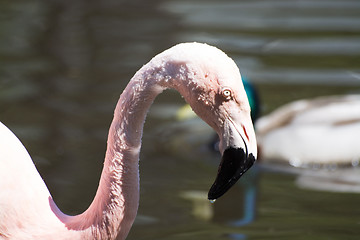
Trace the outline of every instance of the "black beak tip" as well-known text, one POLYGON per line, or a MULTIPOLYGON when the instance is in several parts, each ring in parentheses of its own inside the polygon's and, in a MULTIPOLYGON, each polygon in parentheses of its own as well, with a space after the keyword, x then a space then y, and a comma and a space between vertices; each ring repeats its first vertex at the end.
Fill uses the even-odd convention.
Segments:
POLYGON ((225 150, 219 167, 217 176, 215 181, 209 191, 208 196, 208 200, 215 200, 220 197, 228 191, 238 180, 255 162, 255 157, 251 152, 248 156, 245 152, 243 148, 234 148, 230 147, 225 150))

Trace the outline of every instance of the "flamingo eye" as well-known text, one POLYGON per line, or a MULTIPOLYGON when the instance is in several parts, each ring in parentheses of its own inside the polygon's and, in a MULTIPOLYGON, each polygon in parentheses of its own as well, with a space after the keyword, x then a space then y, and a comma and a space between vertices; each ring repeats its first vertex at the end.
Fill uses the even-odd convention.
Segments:
POLYGON ((226 100, 230 100, 232 97, 232 93, 231 89, 227 88, 224 88, 222 91, 222 95, 226 100))

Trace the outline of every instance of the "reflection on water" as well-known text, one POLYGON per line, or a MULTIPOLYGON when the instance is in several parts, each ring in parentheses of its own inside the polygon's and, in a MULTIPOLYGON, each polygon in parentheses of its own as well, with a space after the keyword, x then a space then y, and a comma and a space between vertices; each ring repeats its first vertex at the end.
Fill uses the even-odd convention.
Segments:
MULTIPOLYGON (((322 95, 359 93, 360 5, 358 1, 294 1, 228 1, 224 2, 175 0, 171 1, 113 1, 73 1, 5 0, 0 3, 0 119, 16 133, 27 147, 58 205, 67 213, 75 214, 85 209, 91 201, 96 189, 104 155, 107 131, 118 96, 136 70, 157 53, 180 41, 204 41, 218 46, 234 58, 243 73, 257 85, 263 103, 262 110, 266 113, 291 100, 322 95)), ((157 107, 167 103, 173 109, 182 105, 183 101, 176 93, 168 92, 158 98, 146 124, 141 157, 141 200, 138 219, 128 239, 237 239, 254 238, 265 239, 276 238, 311 239, 358 239, 359 232, 359 194, 337 193, 302 189, 295 185, 295 176, 264 170, 246 178, 222 199, 210 205, 211 217, 197 218, 193 211, 194 203, 182 195, 187 192, 206 192, 215 176, 219 156, 209 151, 205 145, 212 134, 211 130, 195 121, 177 123, 157 107)))
POLYGON ((182 16, 181 23, 186 28, 177 34, 182 41, 204 41, 215 44, 229 53, 242 68, 242 72, 255 81, 268 83, 275 81, 292 82, 296 83, 351 84, 359 85, 360 81, 359 74, 359 40, 360 20, 358 16, 360 7, 358 1, 342 1, 341 4, 334 1, 231 1, 224 3, 194 3, 190 1, 172 1, 164 5, 166 10, 182 16))

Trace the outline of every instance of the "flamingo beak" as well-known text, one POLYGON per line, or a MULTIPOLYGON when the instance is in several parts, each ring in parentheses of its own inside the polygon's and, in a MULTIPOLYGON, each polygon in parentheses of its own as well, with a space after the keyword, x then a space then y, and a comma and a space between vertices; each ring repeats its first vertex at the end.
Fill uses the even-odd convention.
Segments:
POLYGON ((222 153, 222 158, 218 169, 218 173, 215 181, 209 191, 208 196, 208 200, 215 200, 227 192, 238 180, 254 163, 256 159, 256 144, 255 135, 251 121, 246 125, 247 129, 244 124, 239 127, 231 118, 225 121, 224 127, 220 136, 220 150, 222 153))

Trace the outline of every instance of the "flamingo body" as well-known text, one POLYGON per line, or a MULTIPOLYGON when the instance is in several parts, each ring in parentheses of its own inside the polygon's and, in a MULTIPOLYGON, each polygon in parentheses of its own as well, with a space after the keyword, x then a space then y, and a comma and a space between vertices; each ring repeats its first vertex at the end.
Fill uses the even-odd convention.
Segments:
POLYGON ((57 209, 45 184, 36 169, 27 151, 17 137, 4 125, 0 121, 0 131, 1 161, 0 174, 1 178, 0 185, 0 239, 12 238, 8 233, 16 231, 18 239, 35 239, 46 232, 45 224, 42 229, 44 232, 33 233, 30 229, 36 226, 40 222, 44 221, 51 223, 52 227, 60 227, 56 215, 61 216, 61 212, 57 209))

